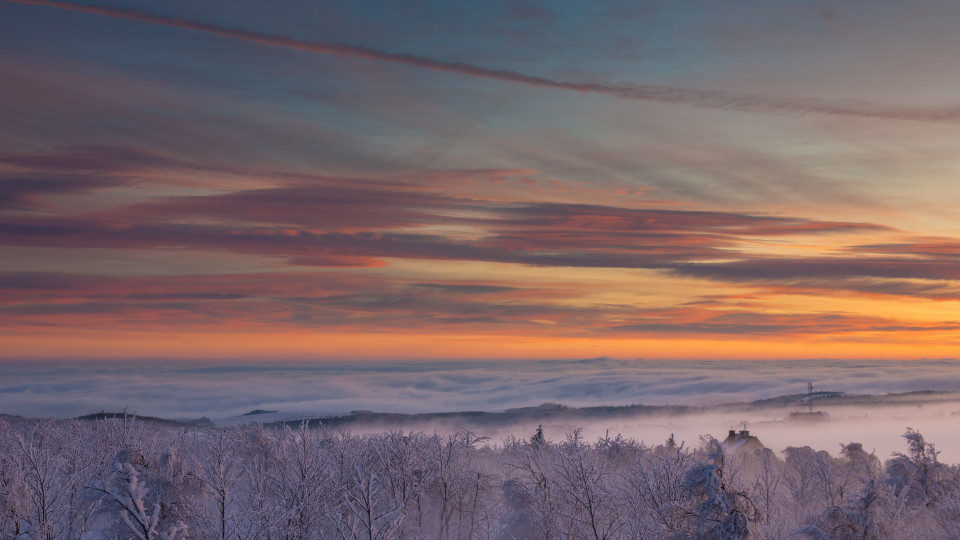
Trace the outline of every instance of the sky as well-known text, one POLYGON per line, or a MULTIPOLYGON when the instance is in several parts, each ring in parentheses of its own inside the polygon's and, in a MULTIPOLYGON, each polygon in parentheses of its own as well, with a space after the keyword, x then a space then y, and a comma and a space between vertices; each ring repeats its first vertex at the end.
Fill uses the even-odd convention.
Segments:
POLYGON ((953 359, 960 344, 960 183, 958 3, 865 1, 597 2, 302 1, 252 2, 246 0, 82 2, 0 0, 0 361, 128 361, 387 362, 611 358, 652 360, 953 359))

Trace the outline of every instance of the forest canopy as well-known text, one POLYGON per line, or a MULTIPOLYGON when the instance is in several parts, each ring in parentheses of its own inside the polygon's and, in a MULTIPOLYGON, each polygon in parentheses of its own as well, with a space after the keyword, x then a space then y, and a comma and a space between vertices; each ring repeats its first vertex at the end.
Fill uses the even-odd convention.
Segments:
POLYGON ((133 538, 142 540, 217 539, 555 538, 598 539, 631 538, 923 538, 960 536, 960 467, 939 462, 934 445, 909 428, 904 435, 904 450, 884 460, 855 443, 841 444, 836 455, 806 447, 735 449, 707 435, 695 444, 670 439, 654 445, 616 435, 588 441, 577 428, 558 441, 548 440, 539 429, 527 438, 508 437, 497 442, 463 431, 450 435, 392 431, 364 434, 333 428, 289 427, 271 428, 251 423, 228 428, 169 428, 127 417, 85 421, 0 419, 0 537, 22 539, 94 539, 133 538))

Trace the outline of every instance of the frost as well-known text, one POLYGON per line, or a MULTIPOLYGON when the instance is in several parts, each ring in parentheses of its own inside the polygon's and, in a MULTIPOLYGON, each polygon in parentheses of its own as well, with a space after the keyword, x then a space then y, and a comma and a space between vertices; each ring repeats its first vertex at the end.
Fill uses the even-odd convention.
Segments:
POLYGON ((655 447, 618 435, 588 442, 577 428, 557 443, 535 433, 530 439, 487 440, 465 431, 451 435, 393 432, 358 434, 306 426, 276 430, 250 424, 227 429, 160 430, 128 418, 90 422, 0 422, 0 537, 21 540, 200 540, 421 539, 733 539, 772 538, 843 539, 960 538, 960 468, 940 462, 936 448, 913 429, 905 432, 905 449, 884 463, 857 443, 842 444, 836 456, 806 447, 790 448, 779 454, 768 449, 733 451, 707 436, 696 449, 672 438, 655 447))

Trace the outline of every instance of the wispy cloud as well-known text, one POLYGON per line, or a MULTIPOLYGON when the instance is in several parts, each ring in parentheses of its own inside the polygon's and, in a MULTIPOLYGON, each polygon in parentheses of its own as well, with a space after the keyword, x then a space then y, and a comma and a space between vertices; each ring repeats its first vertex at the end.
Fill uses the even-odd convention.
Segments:
POLYGON ((70 174, 68 173, 56 174, 5 173, 0 170, 0 208, 34 208, 40 206, 45 198, 52 195, 84 193, 130 185, 130 181, 123 178, 113 178, 96 175, 70 174))
POLYGON ((163 156, 156 153, 129 147, 109 146, 75 146, 52 152, 29 154, 14 154, 0 155, 0 163, 21 168, 57 172, 88 172, 107 173, 124 172, 149 168, 182 168, 187 165, 182 161, 163 156))
POLYGON ((852 254, 848 257, 765 257, 745 258, 739 261, 718 263, 677 265, 670 270, 682 275, 705 277, 734 282, 775 281, 855 277, 906 278, 945 280, 960 280, 960 269, 952 259, 938 256, 919 258, 883 257, 863 257, 852 254))
MULTIPOLYGON (((868 315, 836 311, 768 313, 756 300, 718 297, 669 308, 641 307, 627 302, 595 301, 581 285, 557 282, 528 283, 507 280, 423 282, 373 272, 365 275, 329 270, 321 272, 195 276, 104 277, 92 275, 25 273, 0 274, 0 291, 6 301, 0 305, 0 321, 10 333, 42 328, 63 330, 94 327, 157 332, 177 331, 188 325, 194 331, 236 331, 261 332, 311 330, 330 332, 466 332, 491 335, 520 334, 534 339, 558 334, 598 339, 686 337, 727 339, 748 336, 767 338, 861 339, 895 333, 903 341, 906 334, 945 336, 960 329, 960 321, 922 321, 899 315, 868 315)), ((780 294, 798 294, 789 285, 780 294)), ((917 295, 938 293, 934 291, 913 291, 917 295)), ((810 293, 806 283, 798 291, 810 293)))
POLYGON ((47 0, 4 0, 8 2, 48 7, 203 32, 218 36, 276 47, 395 63, 443 72, 555 89, 610 95, 626 99, 689 105, 734 111, 789 114, 818 114, 836 116, 932 122, 948 121, 953 122, 960 119, 960 105, 933 107, 912 107, 881 105, 858 101, 834 101, 825 99, 763 96, 721 91, 625 83, 614 84, 595 82, 571 82, 505 70, 492 69, 465 62, 445 61, 417 55, 391 52, 369 47, 319 41, 306 41, 287 36, 268 34, 181 18, 163 16, 130 9, 47 0))
POLYGON ((293 264, 312 266, 376 266, 385 258, 486 261, 548 266, 666 269, 683 274, 743 280, 762 276, 788 278, 814 273, 851 274, 869 266, 875 274, 893 276, 935 268, 935 262, 825 259, 766 259, 738 251, 753 238, 886 230, 883 226, 863 223, 825 222, 789 217, 775 217, 729 212, 674 211, 589 205, 488 201, 366 187, 319 186, 267 189, 208 196, 174 198, 76 217, 13 217, 0 224, 0 243, 11 245, 41 245, 86 248, 187 248, 285 257, 293 264), (730 263, 708 263, 704 261, 742 257, 747 259, 730 263))
POLYGON ((931 238, 898 242, 904 233, 875 223, 732 211, 671 210, 645 205, 642 198, 627 198, 620 204, 523 200, 508 191, 483 197, 488 184, 529 175, 536 171, 488 169, 404 173, 374 178, 232 171, 264 186, 253 189, 222 188, 215 191, 183 188, 189 195, 151 196, 148 191, 101 209, 46 208, 42 203, 56 196, 100 190, 124 193, 143 176, 160 180, 173 173, 186 187, 197 169, 150 153, 98 147, 2 156, 3 165, 45 181, 6 183, 8 207, 29 207, 32 212, 8 212, 0 222, 0 246, 86 250, 230 253, 273 262, 277 272, 184 277, 156 275, 145 278, 28 272, 0 273, 0 319, 11 328, 81 328, 94 326, 133 330, 220 329, 330 329, 447 332, 460 327, 476 334, 493 333, 654 339, 663 336, 727 339, 737 336, 864 339, 869 336, 945 335, 956 330, 956 322, 941 318, 936 322, 900 314, 867 315, 836 308, 777 307, 776 303, 733 298, 734 291, 779 295, 832 296, 838 291, 863 297, 911 297, 945 301, 959 296, 951 282, 960 278, 954 259, 955 241, 931 238), (503 264, 564 270, 571 268, 638 271, 664 285, 688 280, 719 283, 727 292, 710 300, 693 292, 668 307, 661 301, 639 303, 635 298, 615 296, 561 279, 531 281, 517 277, 486 278, 475 271, 441 278, 405 275, 389 267, 399 262, 435 261, 458 265, 503 264), (72 167, 76 180, 65 177, 72 167))

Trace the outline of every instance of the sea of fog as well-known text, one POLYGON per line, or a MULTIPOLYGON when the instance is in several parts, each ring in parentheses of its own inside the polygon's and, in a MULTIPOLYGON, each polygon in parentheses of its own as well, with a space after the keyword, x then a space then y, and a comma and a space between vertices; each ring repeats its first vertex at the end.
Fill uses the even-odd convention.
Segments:
MULTIPOLYGON (((417 362, 230 363, 193 361, 115 362, 37 362, 0 364, 0 413, 34 417, 69 417, 105 410, 181 419, 209 417, 225 424, 254 409, 277 410, 292 417, 342 414, 355 410, 387 412, 499 411, 551 402, 573 407, 634 404, 711 406, 806 392, 808 380, 814 382, 816 390, 861 394, 881 394, 922 390, 960 391, 960 362, 951 360, 881 361, 792 360, 788 361, 653 361, 598 358, 581 360, 417 362)), ((837 453, 840 443, 859 442, 882 457, 904 448, 901 436, 907 427, 917 429, 938 446, 945 461, 960 462, 960 402, 949 400, 933 403, 863 407, 837 406, 827 410, 833 420, 822 423, 798 423, 783 420, 795 409, 722 410, 693 415, 639 417, 634 420, 617 419, 594 425, 579 425, 559 420, 545 426, 547 436, 558 441, 573 427, 583 427, 590 438, 619 434, 657 445, 673 432, 678 440, 696 445, 701 434, 723 437, 731 426, 741 430, 742 422, 769 447, 780 450, 788 446, 808 446, 837 453)), ((528 437, 537 426, 526 424, 476 429, 495 439, 509 435, 528 437)), ((460 429, 461 425, 450 423, 423 428, 431 431, 460 429)))

